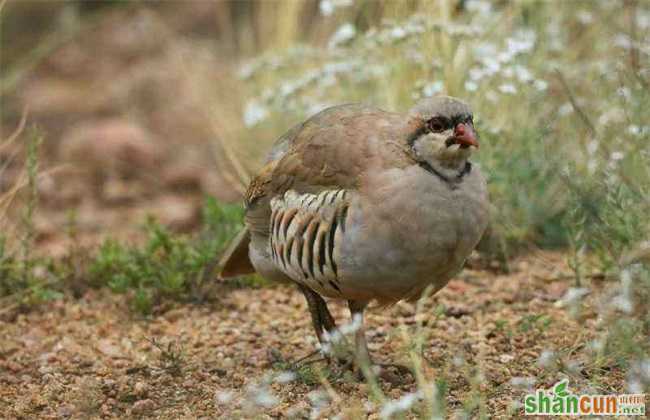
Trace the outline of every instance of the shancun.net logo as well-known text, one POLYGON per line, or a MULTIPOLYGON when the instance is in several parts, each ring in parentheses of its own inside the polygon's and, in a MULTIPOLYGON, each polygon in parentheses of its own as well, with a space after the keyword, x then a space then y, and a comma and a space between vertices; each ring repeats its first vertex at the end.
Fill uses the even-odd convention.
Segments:
POLYGON ((557 383, 549 390, 538 389, 535 393, 526 395, 524 401, 524 411, 526 415, 608 415, 644 416, 646 412, 645 401, 645 394, 594 395, 576 395, 568 390, 568 380, 566 379, 557 383))

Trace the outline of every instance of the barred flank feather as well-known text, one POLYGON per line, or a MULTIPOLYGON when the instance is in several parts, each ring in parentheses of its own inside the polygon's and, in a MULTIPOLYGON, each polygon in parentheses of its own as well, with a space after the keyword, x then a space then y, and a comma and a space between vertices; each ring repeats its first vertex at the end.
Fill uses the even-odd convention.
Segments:
POLYGON ((344 232, 348 206, 346 190, 325 190, 317 194, 299 194, 292 190, 288 191, 282 196, 275 198, 271 201, 272 214, 269 227, 270 234, 269 243, 272 258, 276 265, 290 277, 312 289, 325 289, 340 294, 341 292, 335 255, 336 243, 344 232))

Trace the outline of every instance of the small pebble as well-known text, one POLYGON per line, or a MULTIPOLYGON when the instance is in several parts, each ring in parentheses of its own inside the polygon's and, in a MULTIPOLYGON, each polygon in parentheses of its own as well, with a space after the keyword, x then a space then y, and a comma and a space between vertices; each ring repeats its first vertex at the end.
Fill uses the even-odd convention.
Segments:
POLYGON ((146 383, 141 381, 139 381, 135 384, 134 389, 134 394, 139 397, 144 397, 146 396, 148 391, 148 387, 146 383))
POLYGON ((140 415, 148 413, 153 410, 154 410, 155 406, 154 402, 150 399, 142 399, 144 400, 139 400, 134 403, 132 409, 133 414, 140 415))

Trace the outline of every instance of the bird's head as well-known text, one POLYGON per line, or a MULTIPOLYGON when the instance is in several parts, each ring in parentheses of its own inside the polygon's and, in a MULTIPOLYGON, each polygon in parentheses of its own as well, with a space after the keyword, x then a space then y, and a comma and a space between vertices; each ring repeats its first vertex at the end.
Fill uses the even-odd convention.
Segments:
POLYGON ((478 136, 474 128, 472 111, 467 104, 455 98, 447 96, 436 96, 421 100, 410 110, 409 115, 416 128, 410 137, 409 142, 416 159, 420 162, 428 165, 446 175, 451 176, 456 175, 464 170, 466 162, 471 154, 473 148, 479 148, 478 136))

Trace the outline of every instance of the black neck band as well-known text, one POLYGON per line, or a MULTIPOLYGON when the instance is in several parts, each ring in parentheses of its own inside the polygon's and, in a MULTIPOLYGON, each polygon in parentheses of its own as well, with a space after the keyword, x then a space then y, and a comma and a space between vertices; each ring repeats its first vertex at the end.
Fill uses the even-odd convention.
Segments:
POLYGON ((451 178, 446 176, 431 166, 428 162, 424 161, 417 162, 423 169, 432 174, 438 177, 450 186, 452 189, 456 188, 456 184, 460 182, 463 178, 463 177, 471 172, 472 166, 468 160, 463 168, 455 177, 451 178))

